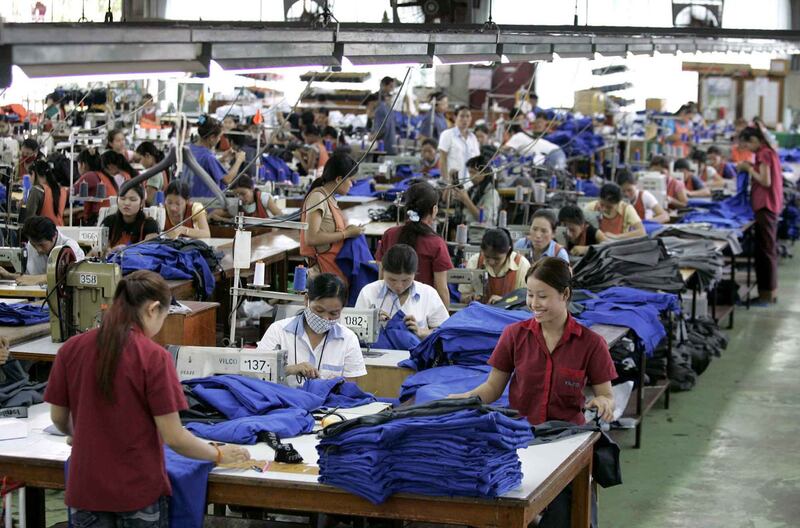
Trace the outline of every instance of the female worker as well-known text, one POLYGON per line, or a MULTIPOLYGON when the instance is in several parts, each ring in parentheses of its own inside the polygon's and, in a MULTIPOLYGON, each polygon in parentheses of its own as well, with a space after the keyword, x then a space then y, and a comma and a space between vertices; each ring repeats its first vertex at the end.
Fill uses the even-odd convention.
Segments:
POLYGON ((31 176, 35 179, 35 184, 30 191, 26 205, 26 217, 43 216, 53 221, 56 226, 64 226, 63 216, 69 193, 68 188, 61 187, 53 173, 51 165, 45 161, 39 160, 30 165, 31 176))
MULTIPOLYGON (((241 151, 236 152, 233 163, 229 170, 225 169, 215 155, 214 149, 222 137, 222 126, 216 119, 202 114, 198 119, 198 132, 199 138, 196 143, 190 144, 190 149, 197 162, 214 181, 219 186, 227 185, 237 176, 246 156, 245 152, 241 151)), ((185 180, 190 182, 190 196, 195 197, 210 197, 214 196, 213 192, 201 178, 188 169, 185 173, 185 180)))
POLYGON ((548 209, 539 209, 534 213, 530 231, 528 237, 520 239, 513 245, 516 250, 523 251, 531 258, 531 262, 535 262, 544 257, 557 257, 569 263, 569 256, 566 249, 559 245, 554 239, 556 229, 558 220, 553 212, 548 209))
POLYGON ((436 290, 430 286, 414 280, 418 267, 418 257, 413 248, 404 244, 396 244, 385 253, 381 262, 383 278, 362 288, 355 305, 356 309, 378 309, 382 320, 391 319, 399 310, 405 314, 404 321, 408 329, 413 332, 421 339, 426 337, 449 317, 447 310, 436 290))
POLYGON ((132 167, 128 161, 123 155, 111 150, 107 150, 101 156, 101 168, 103 173, 115 182, 117 189, 126 181, 138 175, 138 171, 132 167))
POLYGON ((126 161, 130 162, 135 160, 137 156, 134 152, 128 149, 126 145, 125 130, 118 128, 108 132, 107 137, 106 148, 119 154, 125 157, 126 161))
MULTIPOLYGON (((165 156, 163 152, 155 146, 152 142, 144 141, 136 149, 136 153, 139 157, 141 165, 147 170, 153 167, 162 161, 165 156)), ((157 191, 165 191, 169 183, 169 175, 167 169, 150 178, 146 182, 146 202, 148 206, 155 204, 155 199, 157 191)))
POLYGON ((164 231, 171 239, 181 236, 194 239, 210 238, 210 230, 206 213, 202 203, 194 203, 190 201, 188 185, 182 181, 176 180, 169 183, 165 195, 166 217, 164 231))
POLYGON ((40 150, 40 146, 36 140, 32 138, 27 138, 22 142, 19 153, 19 160, 17 166, 17 181, 21 183, 24 175, 30 174, 30 167, 33 162, 39 160, 44 160, 44 157, 40 150))
POLYGON ((777 301, 777 265, 778 261, 777 240, 777 228, 778 218, 783 209, 783 181, 781 165, 777 154, 760 128, 747 126, 739 135, 739 146, 755 154, 755 164, 740 162, 736 170, 749 172, 751 180, 751 204, 755 214, 755 239, 757 248, 755 252, 755 268, 758 285, 760 303, 773 303, 777 301))
POLYGON ((438 212, 439 192, 427 182, 420 182, 411 185, 404 194, 406 219, 404 224, 388 229, 383 235, 375 256, 380 261, 385 253, 398 243, 408 245, 414 249, 418 257, 417 282, 434 287, 445 306, 449 305, 450 297, 447 280, 447 270, 454 268, 446 242, 432 228, 438 212))
POLYGON ((343 377, 350 380, 367 374, 358 338, 353 331, 340 324, 341 313, 347 300, 346 286, 340 278, 330 273, 323 273, 309 280, 308 284, 304 311, 296 316, 272 323, 257 347, 262 350, 272 350, 279 349, 288 350, 286 375, 291 385, 302 385, 304 379, 320 378, 325 379, 343 377))
POLYGON ((469 192, 460 186, 446 192, 451 192, 453 199, 461 203, 465 223, 475 223, 481 221, 481 208, 483 211, 483 218, 482 223, 492 226, 496 225, 497 218, 501 203, 500 196, 494 185, 494 172, 488 165, 488 160, 482 156, 477 156, 466 161, 472 186, 469 192))
POLYGON ((506 229, 499 228, 487 230, 482 239, 480 253, 472 256, 468 261, 466 267, 470 269, 485 269, 489 276, 487 286, 482 299, 475 299, 473 290, 470 285, 460 285, 461 302, 466 303, 476 300, 491 304, 495 303, 515 290, 525 287, 525 278, 530 265, 527 259, 513 249, 513 240, 510 234, 506 229))
MULTIPOLYGON (((283 213, 270 193, 256 189, 253 181, 249 176, 243 175, 233 184, 233 188, 234 192, 241 202, 240 211, 246 216, 266 219, 274 216, 278 216, 283 213)), ((224 208, 213 210, 210 216, 212 220, 231 219, 231 215, 224 208)))
POLYGON ((100 327, 70 338, 60 349, 52 369, 44 398, 51 406, 51 419, 59 430, 73 439, 66 488, 65 503, 70 509, 71 521, 76 526, 116 526, 160 527, 168 525, 167 498, 172 493, 164 462, 164 444, 183 456, 220 463, 242 462, 250 458, 246 449, 230 445, 218 446, 201 441, 183 428, 178 412, 188 408, 170 353, 152 339, 160 330, 167 316, 171 297, 168 285, 160 276, 150 271, 138 270, 120 280, 115 292, 113 304, 103 316, 100 327))
POLYGON ((308 258, 311 274, 334 273, 347 283, 345 278, 335 261, 345 239, 359 237, 364 231, 364 227, 355 225, 348 226, 333 194, 347 195, 352 185, 349 177, 355 170, 355 163, 345 150, 336 150, 324 167, 322 176, 314 180, 304 201, 300 220, 309 224, 306 231, 300 231, 300 254, 308 258))
POLYGON ((154 219, 146 217, 143 211, 144 203, 144 192, 141 186, 136 185, 127 190, 124 195, 119 196, 117 203, 118 211, 103 220, 102 226, 109 228, 109 248, 113 251, 123 248, 128 245, 155 238, 159 233, 159 226, 154 219))
POLYGON ((658 202, 655 196, 647 190, 638 188, 638 177, 627 169, 619 169, 617 172, 617 181, 624 195, 628 201, 634 208, 640 219, 653 221, 659 223, 664 224, 669 222, 669 215, 658 202))
POLYGON ((613 240, 619 240, 645 236, 645 230, 641 220, 632 205, 622 201, 622 191, 616 183, 606 183, 601 187, 599 199, 588 203, 585 208, 585 212, 598 216, 599 230, 603 233, 604 237, 613 240))
MULTIPOLYGON (((97 194, 98 185, 102 183, 104 187, 105 197, 116 196, 118 188, 115 180, 104 173, 102 169, 102 164, 101 157, 95 149, 89 148, 82 151, 78 157, 78 168, 80 177, 73 186, 73 195, 79 196, 80 188, 83 183, 87 184, 89 197, 95 197, 97 194)), ((103 207, 109 207, 111 201, 107 199, 99 202, 91 201, 84 202, 83 219, 83 224, 89 226, 97 225, 99 210, 103 207)))
POLYGON ((575 205, 566 205, 560 209, 558 218, 560 223, 567 229, 567 250, 573 255, 584 255, 588 250, 589 246, 604 242, 606 238, 603 233, 586 221, 582 209, 575 205))
MULTIPOLYGON (((576 322, 567 310, 572 293, 570 285, 572 276, 569 265, 560 259, 548 257, 533 265, 526 277, 527 305, 535 314, 531 319, 506 326, 488 362, 493 367, 486 382, 473 390, 453 397, 466 397, 477 396, 485 403, 489 404, 499 399, 510 379, 509 396, 510 407, 517 409, 533 426, 551 420, 567 421, 579 425, 584 423, 583 408, 596 409, 598 416, 608 422, 613 420, 614 403, 611 382, 617 375, 605 341, 602 337, 576 322), (585 404, 583 389, 588 382, 595 397, 585 404)), ((568 492, 558 496, 545 512, 538 526, 545 527, 569 526, 570 496, 568 492)))

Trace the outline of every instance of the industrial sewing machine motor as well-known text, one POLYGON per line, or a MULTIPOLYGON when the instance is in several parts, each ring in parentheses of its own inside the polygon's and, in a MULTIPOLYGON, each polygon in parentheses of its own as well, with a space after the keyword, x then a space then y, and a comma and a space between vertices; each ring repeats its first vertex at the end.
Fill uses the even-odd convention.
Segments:
POLYGON ((67 246, 58 246, 50 253, 47 269, 47 303, 50 310, 51 335, 53 342, 63 342, 72 336, 98 326, 105 311, 111 305, 116 288, 122 276, 119 266, 89 259, 77 262, 73 250, 67 246))

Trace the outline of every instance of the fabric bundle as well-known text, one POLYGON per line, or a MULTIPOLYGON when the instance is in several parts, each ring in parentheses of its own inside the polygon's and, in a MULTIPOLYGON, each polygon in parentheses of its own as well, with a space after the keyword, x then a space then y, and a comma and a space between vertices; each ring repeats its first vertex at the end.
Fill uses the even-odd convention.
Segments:
POLYGON ((529 424, 514 411, 485 406, 476 398, 460 400, 443 400, 399 410, 390 411, 333 424, 320 432, 319 454, 320 482, 342 488, 379 505, 394 493, 414 493, 436 496, 496 497, 517 488, 521 484, 522 474, 517 449, 525 448, 533 438, 529 424), (438 453, 434 464, 431 458, 431 452, 438 453))
POLYGON ((335 259, 336 264, 348 281, 349 296, 347 306, 355 306, 359 293, 364 286, 378 280, 378 269, 373 256, 369 249, 365 236, 361 234, 359 237, 346 239, 335 259))
POLYGON ((616 286, 625 286, 647 290, 658 290, 677 293, 683 290, 684 284, 680 274, 677 260, 669 256, 662 241, 657 239, 637 238, 589 247, 587 254, 575 265, 573 272, 573 282, 576 288, 597 291, 603 290, 616 286))
POLYGON ((722 279, 725 262, 722 255, 711 240, 705 239, 699 239, 693 240, 674 237, 661 237, 669 254, 677 259, 680 268, 690 268, 696 271, 696 279, 701 290, 705 291, 718 281, 722 279))
POLYGON ((422 370, 441 365, 484 365, 490 356, 502 332, 508 325, 530 318, 530 311, 505 310, 474 302, 467 307, 457 312, 436 329, 417 346, 410 350, 410 359, 400 363, 401 366, 417 370, 422 370))
POLYGON ((747 172, 739 172, 737 176, 737 194, 731 197, 720 201, 713 202, 704 200, 700 201, 690 200, 689 205, 699 208, 681 217, 680 223, 707 223, 715 227, 724 228, 739 229, 754 219, 754 214, 748 198, 749 176, 747 172))
POLYGON ((0 367, 0 408, 19 407, 26 407, 44 402, 43 397, 48 382, 38 383, 31 381, 26 371, 18 360, 10 360, 0 367))
POLYGON ((195 285, 195 289, 202 298, 206 298, 212 295, 215 287, 215 279, 211 269, 202 253, 197 249, 180 250, 158 241, 152 241, 133 246, 111 254, 107 257, 107 261, 119 265, 123 275, 142 269, 159 273, 165 280, 182 280, 191 279, 195 285))
POLYGON ((39 305, 19 303, 17 304, 8 304, 0 302, 0 326, 28 326, 49 322, 49 308, 45 306, 39 305))
MULTIPOLYGON (((410 376, 403 381, 399 401, 404 402, 413 398, 416 405, 445 398, 452 394, 460 394, 474 389, 486 381, 492 367, 487 365, 463 366, 457 365, 449 365, 424 370, 410 376)), ((501 397, 493 405, 503 407, 509 407, 508 385, 501 397)))
POLYGON ((602 136, 594 133, 592 119, 590 118, 574 119, 568 117, 568 119, 558 127, 556 131, 545 136, 544 139, 561 147, 568 157, 579 156, 591 156, 596 150, 604 145, 604 141, 602 136))
POLYGON ((659 238, 672 237, 691 240, 696 239, 701 239, 718 240, 727 242, 732 253, 737 255, 742 253, 742 247, 739 240, 741 234, 741 230, 714 228, 709 224, 682 224, 665 226, 653 235, 659 238))
POLYGON ((410 350, 419 345, 420 341, 418 336, 408 329, 404 321, 406 315, 402 310, 398 310, 392 318, 388 320, 386 324, 381 330, 377 340, 371 347, 375 349, 396 350, 410 350))

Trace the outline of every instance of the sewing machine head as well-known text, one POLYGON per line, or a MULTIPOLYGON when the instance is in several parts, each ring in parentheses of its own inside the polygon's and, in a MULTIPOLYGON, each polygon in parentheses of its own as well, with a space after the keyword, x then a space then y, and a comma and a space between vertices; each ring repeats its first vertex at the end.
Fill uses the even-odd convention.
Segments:
POLYGON ((21 274, 25 272, 26 268, 27 255, 25 249, 26 248, 12 247, 0 247, 0 266, 5 267, 10 267, 13 271, 15 273, 21 274))
MULTIPOLYGON (((377 341, 381 328, 379 313, 377 309, 366 309, 344 308, 341 313, 340 323, 351 330, 358 336, 360 343, 369 346, 377 341)), ((304 309, 304 305, 291 303, 293 304, 280 304, 276 305, 276 321, 299 315, 304 309)))
POLYGON ((408 166, 414 171, 419 170, 421 166, 420 158, 413 156, 395 155, 397 156, 386 156, 384 159, 385 162, 391 162, 394 167, 401 166, 408 166))
POLYGON ((68 246, 59 246, 50 253, 47 269, 47 301, 50 311, 51 336, 54 342, 63 342, 72 336, 98 326, 105 312, 111 304, 117 285, 122 278, 119 265, 90 260, 76 261, 74 253, 68 246))
POLYGON ((471 286, 476 298, 483 297, 485 287, 489 276, 485 270, 479 269, 453 268, 447 271, 447 280, 448 284, 453 284, 458 285, 463 284, 467 284, 471 286))
POLYGON ((63 226, 56 229, 66 237, 75 240, 79 245, 93 249, 97 249, 100 253, 104 252, 108 246, 108 228, 104 227, 93 227, 63 226))
POLYGON ((167 348, 172 355, 175 363, 179 379, 184 380, 226 374, 246 376, 277 383, 284 383, 286 378, 287 350, 274 350, 268 351, 252 349, 170 345, 167 348))

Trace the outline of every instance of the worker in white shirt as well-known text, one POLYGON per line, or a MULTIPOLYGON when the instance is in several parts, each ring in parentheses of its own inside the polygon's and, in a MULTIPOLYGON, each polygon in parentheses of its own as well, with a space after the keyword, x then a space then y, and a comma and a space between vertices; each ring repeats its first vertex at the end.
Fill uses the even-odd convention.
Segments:
POLYGON ((463 183, 468 182, 469 174, 467 167, 467 161, 480 155, 480 146, 474 133, 469 130, 472 119, 471 111, 465 106, 459 106, 455 112, 455 127, 447 129, 440 134, 438 147, 440 155, 441 173, 443 178, 452 178, 452 174, 457 173, 458 182, 463 183))
POLYGON ((385 253, 381 262, 383 279, 367 284, 360 292, 355 307, 361 309, 379 309, 381 319, 385 321, 392 318, 399 310, 405 314, 404 322, 407 328, 421 338, 425 338, 449 317, 448 312, 437 292, 433 287, 414 280, 418 265, 418 258, 414 249, 405 244, 396 244, 385 253))
POLYGON ((15 279, 19 285, 28 285, 45 284, 47 280, 47 265, 50 254, 54 248, 61 246, 68 246, 74 251, 76 261, 84 260, 85 256, 84 252, 80 247, 77 242, 61 234, 52 220, 46 217, 36 216, 27 219, 23 225, 22 236, 28 240, 26 244, 27 260, 25 273, 20 276, 0 268, 0 279, 15 279))
POLYGON ((633 205, 640 219, 653 221, 663 224, 668 223, 670 218, 669 215, 659 203, 654 195, 648 191, 639 189, 637 185, 638 181, 637 176, 626 169, 621 169, 617 171, 617 179, 624 195, 630 204, 633 205))

